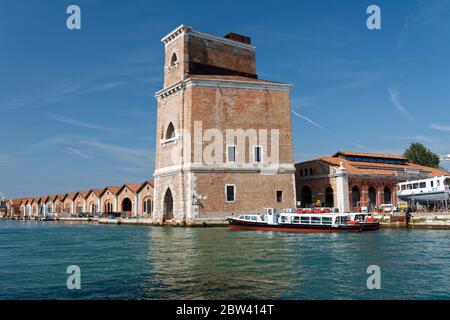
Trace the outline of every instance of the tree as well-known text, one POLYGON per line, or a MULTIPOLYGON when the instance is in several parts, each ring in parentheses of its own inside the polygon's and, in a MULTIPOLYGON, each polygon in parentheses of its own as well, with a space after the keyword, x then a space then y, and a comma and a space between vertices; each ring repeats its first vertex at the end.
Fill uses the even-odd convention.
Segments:
POLYGON ((438 168, 440 163, 440 159, 438 155, 434 153, 429 149, 424 146, 423 144, 419 143, 412 143, 409 148, 406 149, 404 153, 404 157, 411 163, 417 164, 434 168, 438 168))

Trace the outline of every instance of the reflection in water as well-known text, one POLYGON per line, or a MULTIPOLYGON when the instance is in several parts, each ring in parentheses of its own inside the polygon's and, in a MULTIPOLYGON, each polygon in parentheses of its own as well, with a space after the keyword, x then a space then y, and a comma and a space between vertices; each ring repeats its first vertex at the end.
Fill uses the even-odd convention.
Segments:
POLYGON ((0 299, 260 299, 417 299, 430 298, 441 299, 450 298, 449 285, 450 262, 447 248, 450 243, 450 234, 446 231, 406 230, 384 230, 360 234, 345 233, 327 234, 262 232, 254 231, 231 231, 226 228, 185 228, 85 225, 67 225, 52 223, 0 222, 0 299), (78 264, 82 271, 82 291, 68 291, 65 286, 67 265, 78 264), (382 271, 382 290, 367 290, 367 267, 374 264, 380 266, 382 271))

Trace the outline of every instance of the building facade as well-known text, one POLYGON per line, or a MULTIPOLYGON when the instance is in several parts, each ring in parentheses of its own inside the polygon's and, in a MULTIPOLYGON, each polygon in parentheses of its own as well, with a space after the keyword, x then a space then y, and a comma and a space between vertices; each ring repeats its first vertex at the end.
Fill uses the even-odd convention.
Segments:
POLYGON ((296 173, 297 201, 301 207, 317 206, 338 208, 342 211, 359 211, 362 206, 377 210, 381 208, 383 204, 397 204, 398 200, 396 194, 396 183, 436 176, 448 175, 449 173, 442 170, 409 163, 406 158, 401 156, 352 152, 339 152, 332 156, 320 158, 296 164, 296 173))
POLYGON ((156 93, 157 103, 157 117, 154 206, 154 221, 163 224, 185 224, 210 223, 223 220, 227 215, 262 211, 266 207, 284 208, 295 206, 295 187, 290 109, 290 84, 259 80, 256 74, 255 48, 248 37, 230 34, 222 38, 198 32, 187 26, 182 25, 163 38, 165 49, 164 88, 156 93))
POLYGON ((89 214, 100 213, 107 214, 114 213, 117 215, 132 217, 142 217, 151 218, 153 213, 154 203, 153 197, 154 193, 153 180, 148 180, 143 183, 133 184, 125 184, 122 186, 109 186, 102 189, 92 189, 86 192, 85 191, 71 192, 64 194, 46 196, 34 198, 22 198, 5 200, 4 215, 11 217, 22 218, 30 218, 41 217, 45 215, 56 215, 59 217, 70 217, 89 214))

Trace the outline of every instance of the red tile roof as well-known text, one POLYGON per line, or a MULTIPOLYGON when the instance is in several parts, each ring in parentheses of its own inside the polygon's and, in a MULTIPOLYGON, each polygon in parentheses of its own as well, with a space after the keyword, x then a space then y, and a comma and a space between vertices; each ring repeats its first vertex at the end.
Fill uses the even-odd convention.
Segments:
POLYGON ((135 193, 141 188, 143 184, 124 184, 120 190, 119 192, 120 192, 125 188, 127 187, 129 189, 133 192, 135 193))
POLYGON ((87 198, 86 197, 89 192, 87 191, 79 191, 75 194, 74 199, 79 195, 83 198, 87 198))
POLYGON ((117 193, 121 188, 121 186, 108 186, 104 189, 103 190, 100 195, 101 195, 107 190, 109 190, 111 193, 116 194, 117 194, 117 193))
POLYGON ((65 194, 63 199, 65 200, 67 198, 71 199, 72 200, 73 200, 76 194, 77 193, 71 192, 69 192, 65 194))
POLYGON ((368 157, 377 158, 392 159, 407 160, 405 157, 397 155, 376 154, 372 153, 358 152, 346 151, 339 151, 332 156, 334 157, 338 157, 339 155, 346 156, 353 156, 368 157))
POLYGON ((49 195, 46 202, 51 202, 49 201, 54 202, 57 197, 57 195, 51 195, 50 197, 49 195))
POLYGON ((20 206, 20 205, 24 199, 25 198, 19 198, 15 199, 12 199, 11 201, 13 206, 20 206))
POLYGON ((52 195, 33 198, 24 198, 10 199, 9 201, 14 205, 19 205, 23 202, 24 203, 46 202, 51 201, 53 202, 59 199, 59 200, 63 201, 67 198, 74 200, 75 196, 81 195, 84 199, 92 192, 99 196, 100 196, 107 190, 111 191, 115 195, 125 187, 129 188, 132 192, 136 193, 140 191, 141 188, 148 184, 154 188, 154 180, 149 180, 141 184, 142 183, 134 184, 125 184, 122 186, 109 186, 103 189, 92 189, 88 191, 69 192, 65 194, 52 195))
POLYGON ((322 157, 317 159, 315 159, 324 162, 335 167, 339 167, 340 163, 342 162, 344 166, 350 174, 361 175, 396 175, 397 172, 405 172, 408 170, 417 170, 432 176, 436 176, 449 175, 449 172, 434 168, 419 165, 410 163, 407 163, 403 165, 381 163, 361 162, 349 161, 343 158, 333 157, 322 157))
POLYGON ((87 197, 91 192, 98 196, 100 196, 100 195, 104 189, 93 189, 89 190, 89 191, 86 196, 87 197))
POLYGON ((154 180, 149 180, 145 181, 137 191, 138 192, 140 192, 146 185, 150 185, 153 189, 154 187, 154 180))

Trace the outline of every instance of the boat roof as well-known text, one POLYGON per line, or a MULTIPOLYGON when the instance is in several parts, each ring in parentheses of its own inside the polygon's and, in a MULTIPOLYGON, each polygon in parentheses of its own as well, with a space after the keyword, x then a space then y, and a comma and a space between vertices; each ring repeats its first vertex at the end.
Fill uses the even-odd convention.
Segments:
POLYGON ((450 179, 450 176, 436 176, 428 178, 425 179, 411 180, 399 183, 397 184, 400 185, 424 182, 434 180, 439 180, 444 181, 442 180, 450 179))

